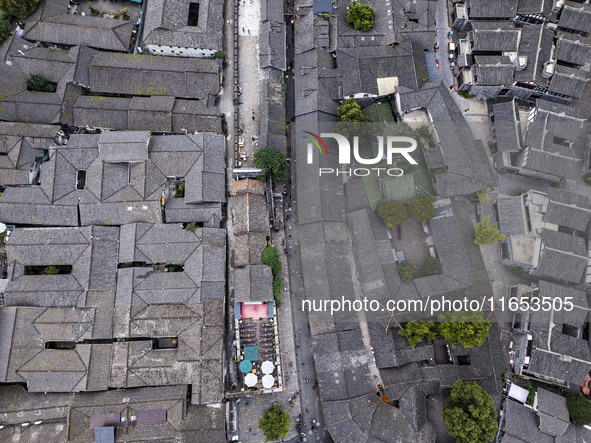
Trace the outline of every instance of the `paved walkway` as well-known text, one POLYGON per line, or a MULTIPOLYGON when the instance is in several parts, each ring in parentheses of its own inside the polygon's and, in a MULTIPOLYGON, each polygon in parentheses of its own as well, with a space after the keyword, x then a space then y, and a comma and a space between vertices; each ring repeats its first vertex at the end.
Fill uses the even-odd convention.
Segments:
POLYGON ((243 167, 252 167, 253 155, 258 150, 257 141, 252 139, 257 137, 259 133, 261 82, 262 74, 259 61, 259 37, 261 16, 260 11, 261 5, 259 0, 241 0, 239 4, 238 33, 238 48, 239 84, 241 92, 238 105, 239 125, 245 140, 245 145, 241 152, 246 156, 243 167))

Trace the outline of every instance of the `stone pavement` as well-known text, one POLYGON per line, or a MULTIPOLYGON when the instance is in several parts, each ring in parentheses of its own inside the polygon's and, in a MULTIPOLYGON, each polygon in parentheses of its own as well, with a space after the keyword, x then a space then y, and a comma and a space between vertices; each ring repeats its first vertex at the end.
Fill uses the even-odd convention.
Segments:
POLYGON ((257 141, 251 137, 258 136, 259 130, 261 82, 262 76, 259 60, 259 40, 261 13, 261 5, 259 0, 240 0, 238 8, 239 12, 238 27, 238 50, 239 84, 241 92, 239 97, 238 114, 239 127, 242 131, 245 142, 242 152, 247 157, 242 166, 246 167, 252 167, 253 155, 258 150, 257 141))

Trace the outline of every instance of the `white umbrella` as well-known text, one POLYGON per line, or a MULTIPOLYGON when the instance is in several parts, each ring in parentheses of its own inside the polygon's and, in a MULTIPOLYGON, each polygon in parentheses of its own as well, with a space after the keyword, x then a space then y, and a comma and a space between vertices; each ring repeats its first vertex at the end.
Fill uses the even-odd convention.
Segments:
POLYGON ((264 376, 263 375, 262 382, 263 388, 269 389, 270 388, 274 386, 275 380, 273 376, 268 374, 264 376))
POLYGON ((252 387, 256 385, 257 381, 257 376, 253 373, 249 373, 245 376, 244 380, 245 384, 249 387, 252 387))
POLYGON ((274 370, 274 366, 272 362, 268 360, 267 360, 263 362, 261 366, 261 369, 264 374, 271 374, 273 371, 274 370))

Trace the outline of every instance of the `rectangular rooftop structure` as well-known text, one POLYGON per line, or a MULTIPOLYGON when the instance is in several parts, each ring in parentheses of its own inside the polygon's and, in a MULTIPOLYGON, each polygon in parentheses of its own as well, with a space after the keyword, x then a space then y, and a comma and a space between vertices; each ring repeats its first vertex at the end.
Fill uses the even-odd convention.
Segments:
POLYGON ((137 131, 115 132, 106 131, 101 134, 98 142, 99 158, 104 162, 144 162, 148 160, 148 145, 150 138, 150 133, 147 131, 137 131))

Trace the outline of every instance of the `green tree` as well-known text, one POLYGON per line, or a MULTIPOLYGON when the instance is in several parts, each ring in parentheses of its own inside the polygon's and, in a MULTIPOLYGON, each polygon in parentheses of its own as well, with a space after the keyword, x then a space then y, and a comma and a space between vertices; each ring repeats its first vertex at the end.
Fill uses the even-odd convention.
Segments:
POLYGON ((487 202, 491 200, 490 193, 492 190, 492 188, 488 187, 478 192, 477 191, 477 196, 480 202, 487 202))
POLYGON ((566 398, 566 402, 570 420, 579 425, 583 426, 591 423, 591 403, 586 399, 578 393, 568 392, 566 398))
POLYGON ((40 92, 56 92, 56 84, 40 76, 34 75, 30 75, 27 80, 27 89, 31 91, 40 92))
POLYGON ((282 409, 278 404, 275 404, 264 412, 263 416, 259 421, 258 428, 262 430, 265 437, 266 441, 272 441, 285 438, 290 426, 290 421, 288 412, 282 409))
POLYGON ((355 1, 349 4, 346 20, 353 25, 354 29, 367 32, 373 27, 375 18, 375 13, 374 9, 370 6, 361 4, 355 1))
POLYGON ((421 272, 426 275, 431 275, 442 274, 443 270, 442 265, 440 261, 437 257, 427 257, 424 261, 421 267, 421 272))
POLYGON ((421 343, 425 339, 429 341, 436 339, 435 324, 432 322, 426 322, 412 321, 406 324, 405 329, 401 329, 397 332, 403 337, 406 338, 410 346, 414 349, 417 344, 421 343))
POLYGON ((273 294, 275 299, 276 299, 281 296, 282 290, 282 281, 281 276, 277 275, 273 277, 273 294))
POLYGON ((0 44, 7 38, 11 35, 12 31, 12 28, 10 23, 7 19, 3 18, 0 18, 0 44))
POLYGON ((457 380, 453 383, 451 394, 444 403, 441 416, 442 422, 446 425, 448 433, 459 443, 467 443, 488 442, 494 440, 497 428, 497 416, 491 396, 476 383, 469 381, 457 380))
POLYGON ((360 105, 352 99, 348 99, 344 104, 340 105, 337 109, 337 117, 340 122, 370 122, 371 120, 363 114, 360 105))
POLYGON ((287 181, 288 177, 288 162, 285 153, 279 149, 269 146, 259 149, 254 155, 254 165, 263 170, 264 173, 270 172, 274 181, 283 183, 287 181))
POLYGON ((488 216, 475 226, 475 238, 474 243, 478 245, 486 245, 496 243, 501 240, 507 239, 507 236, 502 235, 498 227, 498 222, 493 223, 492 225, 488 226, 490 218, 488 216))
POLYGON ((481 311, 471 311, 467 312, 459 311, 439 314, 438 332, 454 347, 458 341, 463 347, 468 348, 482 345, 488 336, 489 329, 491 325, 489 321, 485 321, 481 311))
POLYGON ((35 11, 41 0, 0 0, 0 9, 15 17, 19 19, 24 19, 28 17, 31 13, 35 11))
POLYGON ((268 246, 262 251, 261 259, 262 263, 266 265, 271 267, 274 276, 278 275, 281 271, 282 267, 279 254, 276 248, 272 246, 268 246))
POLYGON ((378 207, 378 215, 383 222, 390 228, 404 224, 407 218, 407 213, 406 208, 403 204, 393 201, 382 204, 378 207))
POLYGON ((407 206, 408 215, 419 222, 424 223, 433 216, 434 212, 434 206, 433 208, 434 199, 429 196, 421 196, 410 201, 407 206))
POLYGON ((197 224, 194 222, 190 222, 192 223, 187 224, 186 229, 187 231, 191 232, 195 232, 198 228, 197 224))
POLYGON ((402 282, 407 282, 405 283, 411 282, 414 278, 417 272, 417 267, 413 264, 406 260, 405 261, 399 262, 397 268, 398 268, 398 272, 402 282))

